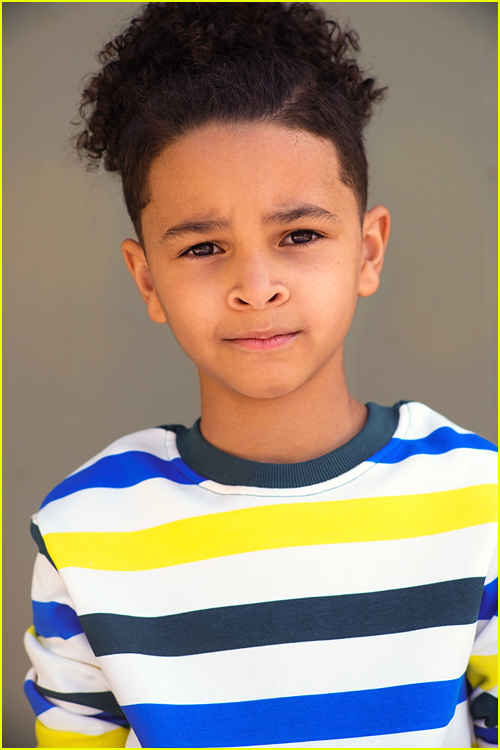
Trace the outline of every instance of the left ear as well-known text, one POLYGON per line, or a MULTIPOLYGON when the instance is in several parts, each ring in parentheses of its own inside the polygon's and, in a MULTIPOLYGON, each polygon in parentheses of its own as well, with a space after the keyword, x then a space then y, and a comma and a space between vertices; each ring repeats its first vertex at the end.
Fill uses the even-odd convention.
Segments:
POLYGON ((380 205, 374 207, 364 215, 362 234, 362 261, 358 293, 362 297, 367 297, 373 294, 378 288, 380 281, 380 273, 382 269, 386 247, 390 231, 390 215, 388 209, 380 205))
POLYGON ((166 323, 166 317, 159 300, 154 287, 146 257, 142 246, 136 241, 132 239, 125 239, 122 244, 122 251, 127 267, 134 279, 143 299, 146 303, 149 317, 155 322, 161 324, 166 323))

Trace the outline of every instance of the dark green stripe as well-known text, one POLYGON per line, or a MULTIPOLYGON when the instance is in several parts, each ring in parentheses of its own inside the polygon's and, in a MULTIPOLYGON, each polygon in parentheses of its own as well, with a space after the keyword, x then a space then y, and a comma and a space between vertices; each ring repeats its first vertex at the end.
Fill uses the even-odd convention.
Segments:
POLYGON ((104 692, 93 692, 67 693, 59 692, 47 689, 37 684, 37 690, 45 696, 85 706, 96 709, 121 717, 125 716, 113 693, 108 691, 104 692))
POLYGON ((136 617, 106 613, 80 615, 80 620, 96 656, 118 653, 138 653, 162 656, 178 656, 270 645, 274 644, 371 636, 429 628, 472 623, 476 621, 484 582, 484 578, 470 578, 408 588, 368 593, 296 599, 208 609, 160 617, 136 617))
POLYGON ((179 425, 163 425, 163 429, 174 431, 177 436, 177 447, 184 462, 199 475, 222 484, 271 488, 290 488, 307 486, 329 480, 341 475, 367 460, 385 446, 393 436, 399 422, 399 406, 405 401, 401 401, 390 407, 383 407, 373 403, 368 403, 368 419, 362 430, 346 444, 327 454, 308 461, 289 464, 276 464, 251 461, 227 454, 207 442, 201 434, 199 420, 189 429, 179 425))
POLYGON ((470 708, 472 719, 479 720, 483 719, 487 728, 496 727, 498 722, 498 702, 497 698, 488 693, 482 693, 477 698, 472 701, 470 708))
POLYGON ((41 554, 45 556, 53 566, 53 567, 57 569, 55 564, 52 559, 47 549, 44 541, 38 526, 31 520, 30 528, 30 532, 32 537, 36 543, 41 554))

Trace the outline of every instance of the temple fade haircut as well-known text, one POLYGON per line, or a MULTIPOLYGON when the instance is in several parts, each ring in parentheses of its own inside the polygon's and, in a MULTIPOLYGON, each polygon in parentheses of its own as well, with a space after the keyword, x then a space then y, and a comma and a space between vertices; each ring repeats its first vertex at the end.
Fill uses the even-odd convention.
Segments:
POLYGON ((237 124, 268 123, 306 132, 330 140, 336 148, 342 181, 353 190, 361 218, 367 207, 368 171, 362 132, 371 115, 373 103, 383 98, 386 89, 376 87, 375 79, 363 75, 354 58, 359 49, 357 33, 326 19, 324 12, 310 3, 187 3, 163 2, 147 4, 124 32, 105 45, 98 57, 102 69, 87 81, 82 96, 74 145, 91 170, 103 160, 106 169, 121 174, 125 204, 142 246, 141 215, 149 200, 148 175, 153 162, 167 146, 195 129, 208 124, 237 124))

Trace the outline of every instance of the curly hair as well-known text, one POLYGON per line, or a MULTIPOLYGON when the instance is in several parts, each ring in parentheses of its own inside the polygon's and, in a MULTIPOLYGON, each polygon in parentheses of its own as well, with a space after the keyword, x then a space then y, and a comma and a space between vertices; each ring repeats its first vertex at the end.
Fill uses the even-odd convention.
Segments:
POLYGON ((124 32, 105 45, 98 58, 103 68, 85 86, 79 111, 81 118, 74 143, 80 156, 86 157, 88 169, 97 168, 102 158, 105 168, 121 174, 125 203, 141 244, 141 213, 149 201, 148 176, 152 162, 170 144, 193 129, 209 123, 267 122, 305 131, 330 140, 336 146, 342 181, 354 191, 361 217, 366 209, 368 184, 367 167, 362 131, 371 116, 372 104, 384 96, 385 88, 376 88, 375 79, 364 76, 353 56, 359 49, 357 32, 343 29, 310 3, 191 3, 159 2, 147 4, 124 32))

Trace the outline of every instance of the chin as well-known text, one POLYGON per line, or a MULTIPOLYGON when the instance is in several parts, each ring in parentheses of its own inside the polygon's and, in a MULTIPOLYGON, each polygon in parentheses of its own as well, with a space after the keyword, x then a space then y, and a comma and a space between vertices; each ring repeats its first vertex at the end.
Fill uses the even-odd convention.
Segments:
POLYGON ((286 382, 282 380, 276 380, 266 379, 259 382, 254 379, 247 381, 246 381, 228 384, 230 389, 248 398, 261 399, 273 399, 283 397, 288 395, 297 389, 303 383, 296 383, 286 382))

